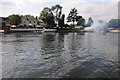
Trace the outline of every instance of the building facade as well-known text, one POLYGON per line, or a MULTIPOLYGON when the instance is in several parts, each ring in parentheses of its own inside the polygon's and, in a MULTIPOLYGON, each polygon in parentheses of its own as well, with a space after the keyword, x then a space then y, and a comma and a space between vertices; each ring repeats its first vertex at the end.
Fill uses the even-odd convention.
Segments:
POLYGON ((38 28, 42 27, 42 28, 46 26, 46 24, 41 21, 40 21, 36 18, 34 16, 28 15, 23 15, 25 16, 21 16, 21 21, 20 26, 25 27, 35 27, 33 28, 40 27, 38 28))
POLYGON ((22 16, 21 19, 21 24, 19 25, 26 27, 30 26, 35 27, 38 25, 38 21, 33 17, 35 16, 26 15, 24 16, 22 16))
POLYGON ((0 17, 0 30, 3 30, 6 26, 10 26, 10 22, 8 18, 9 17, 0 17))

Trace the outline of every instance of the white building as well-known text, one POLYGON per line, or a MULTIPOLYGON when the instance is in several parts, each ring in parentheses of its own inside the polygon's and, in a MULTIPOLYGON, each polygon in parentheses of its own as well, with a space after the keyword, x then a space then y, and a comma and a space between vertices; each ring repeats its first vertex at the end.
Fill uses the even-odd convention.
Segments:
POLYGON ((46 24, 41 21, 38 21, 34 16, 28 15, 24 15, 26 16, 22 16, 21 19, 21 24, 20 25, 24 27, 35 27, 42 28, 46 26, 46 24))
POLYGON ((21 19, 21 24, 19 25, 24 26, 29 26, 36 27, 38 25, 38 21, 33 17, 35 16, 26 15, 24 16, 22 16, 21 19))

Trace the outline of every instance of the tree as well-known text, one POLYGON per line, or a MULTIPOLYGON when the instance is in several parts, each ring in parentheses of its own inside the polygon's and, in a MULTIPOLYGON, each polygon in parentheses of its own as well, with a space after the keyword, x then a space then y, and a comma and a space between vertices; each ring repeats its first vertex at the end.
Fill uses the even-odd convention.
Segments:
POLYGON ((78 15, 77 10, 78 9, 72 8, 74 9, 71 9, 70 13, 68 15, 67 19, 68 21, 66 22, 73 22, 73 26, 75 21, 76 23, 77 13, 78 15))
POLYGON ((18 26, 21 22, 21 16, 16 14, 12 14, 14 15, 9 15, 8 17, 10 21, 11 24, 14 25, 18 26))
POLYGON ((81 25, 81 26, 85 27, 85 19, 84 18, 80 18, 77 23, 77 25, 81 25))
POLYGON ((111 19, 108 23, 108 27, 111 28, 119 28, 120 26, 120 19, 111 19))
POLYGON ((90 27, 93 23, 93 21, 91 17, 88 19, 87 26, 88 27, 90 27))
POLYGON ((51 10, 52 8, 52 10, 55 15, 55 21, 58 26, 60 25, 59 22, 60 19, 62 14, 62 5, 61 7, 58 3, 58 5, 52 6, 51 10))
POLYGON ((76 18, 76 22, 77 21, 83 17, 81 16, 77 16, 76 18))
POLYGON ((58 22, 59 26, 60 27, 64 27, 64 21, 65 15, 63 13, 62 16, 59 20, 58 22))
POLYGON ((50 8, 46 7, 41 11, 40 15, 40 19, 49 26, 47 27, 49 28, 54 28, 55 24, 54 20, 54 16, 50 8))

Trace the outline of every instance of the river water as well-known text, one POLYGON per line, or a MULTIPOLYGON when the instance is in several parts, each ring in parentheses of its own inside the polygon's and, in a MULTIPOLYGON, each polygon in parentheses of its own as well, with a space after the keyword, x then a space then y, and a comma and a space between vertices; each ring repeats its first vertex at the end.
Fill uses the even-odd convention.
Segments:
POLYGON ((63 77, 72 78, 117 78, 118 76, 118 66, 119 68, 118 61, 118 33, 83 33, 85 34, 77 33, 12 33, 10 34, 0 34, 2 39, 1 38, 2 50, 2 77, 5 78, 59 78, 63 77))

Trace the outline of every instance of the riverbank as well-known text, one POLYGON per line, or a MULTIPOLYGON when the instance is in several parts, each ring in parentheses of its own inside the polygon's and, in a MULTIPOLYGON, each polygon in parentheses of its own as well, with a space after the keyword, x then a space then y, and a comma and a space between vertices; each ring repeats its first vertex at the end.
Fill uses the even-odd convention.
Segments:
POLYGON ((119 32, 120 32, 120 30, 109 30, 109 32, 116 32, 114 33, 119 32))
POLYGON ((4 33, 4 30, 0 30, 0 33, 4 33))

